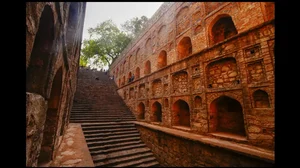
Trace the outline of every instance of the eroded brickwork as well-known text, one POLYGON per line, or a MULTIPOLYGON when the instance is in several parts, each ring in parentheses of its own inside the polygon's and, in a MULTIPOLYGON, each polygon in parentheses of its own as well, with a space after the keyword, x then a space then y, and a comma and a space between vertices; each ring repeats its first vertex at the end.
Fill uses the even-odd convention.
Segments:
POLYGON ((207 70, 206 75, 207 73, 208 88, 229 88, 239 84, 240 80, 239 73, 238 75, 237 67, 235 59, 231 58, 226 58, 228 59, 222 59, 218 61, 210 63, 207 67, 207 70))
POLYGON ((68 121, 77 83, 77 73, 79 62, 80 51, 84 17, 85 13, 85 3, 45 2, 27 2, 26 5, 26 120, 27 124, 26 129, 26 166, 36 166, 48 163, 55 157, 57 150, 60 144, 66 127, 67 127, 68 121))
MULTIPOLYGON (((137 117, 143 111, 145 118, 141 121, 200 134, 219 137, 215 133, 223 133, 227 135, 234 135, 242 138, 244 143, 269 149, 274 149, 274 54, 274 43, 275 39, 274 28, 274 3, 255 2, 171 2, 163 5, 150 20, 147 29, 132 43, 127 47, 110 68, 110 75, 115 74, 115 81, 118 86, 118 92, 125 98, 124 93, 128 94, 131 87, 135 87, 138 97, 134 99, 124 99, 126 103, 137 117), (162 107, 162 121, 153 123, 151 119, 152 113, 152 107, 155 102, 159 102, 162 107), (131 72, 135 72, 137 68, 141 72, 139 78, 129 83, 121 84, 117 82, 131 72), (126 67, 123 72, 118 71, 129 58, 131 54, 136 54, 136 61, 134 66, 126 67), (166 52, 166 65, 161 67, 162 62, 161 55, 162 50, 166 52), (165 37, 167 43, 163 44, 161 37, 165 37), (147 71, 151 69, 150 73, 142 73, 147 71), (148 52, 150 46, 152 53, 148 52), (161 84, 156 83, 160 80, 161 84)), ((234 141, 230 136, 226 140, 234 141)))

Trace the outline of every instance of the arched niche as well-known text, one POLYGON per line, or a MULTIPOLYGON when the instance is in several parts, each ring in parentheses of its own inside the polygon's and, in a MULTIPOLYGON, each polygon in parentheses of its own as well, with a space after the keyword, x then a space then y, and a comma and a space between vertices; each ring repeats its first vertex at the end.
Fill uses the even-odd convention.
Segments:
POLYGON ((54 23, 53 12, 50 6, 46 5, 41 15, 39 25, 38 31, 36 35, 33 47, 30 58, 29 66, 26 70, 26 91, 28 92, 40 94, 46 98, 49 98, 46 92, 47 85, 49 73, 50 63, 52 52, 54 37, 54 23))
POLYGON ((181 126, 190 127, 190 109, 188 103, 183 100, 179 99, 174 103, 172 107, 173 117, 173 125, 177 126, 181 126))

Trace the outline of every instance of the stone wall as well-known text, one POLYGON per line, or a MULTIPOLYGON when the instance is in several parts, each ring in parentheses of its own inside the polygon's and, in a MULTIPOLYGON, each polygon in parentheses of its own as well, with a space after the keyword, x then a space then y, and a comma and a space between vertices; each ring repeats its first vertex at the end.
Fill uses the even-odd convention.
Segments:
POLYGON ((144 143, 152 150, 162 167, 272 167, 275 165, 272 163, 259 158, 251 157, 225 149, 224 149, 199 142, 168 134, 160 131, 154 130, 141 126, 137 125, 138 130, 141 134, 141 138, 144 143))
MULTIPOLYGON (((118 86, 118 93, 123 97, 126 104, 132 109, 134 114, 138 116, 140 111, 139 104, 144 104, 145 117, 142 121, 151 123, 151 108, 154 102, 159 102, 162 107, 162 121, 153 123, 172 128, 179 123, 180 118, 184 113, 189 119, 189 123, 182 118, 182 122, 186 124, 184 130, 204 135, 214 136, 216 132, 231 134, 232 125, 239 125, 240 129, 233 131, 243 138, 245 143, 269 149, 274 149, 274 44, 275 39, 274 28, 274 16, 272 12, 275 3, 263 2, 178 2, 169 4, 165 9, 156 11, 163 14, 145 30, 140 38, 135 40, 110 67, 110 75, 114 75, 115 82, 118 86), (241 115, 237 124, 232 122, 231 109, 225 104, 231 102, 230 99, 234 99, 236 107, 240 106, 242 110, 233 110, 241 115), (138 68, 140 72, 140 77, 129 83, 127 81, 123 84, 117 81, 135 72, 138 68), (120 71, 131 55, 136 57, 134 63, 120 71), (216 24, 223 29, 217 34, 222 40, 214 43, 216 24), (160 55, 161 51, 166 51, 166 65, 161 67, 160 55), (128 100, 130 88, 134 88, 134 92, 139 96, 128 100), (149 60, 151 68, 150 74, 144 74, 145 68, 149 68, 145 66, 149 60), (150 42, 152 54, 147 48, 150 42), (236 34, 230 34, 231 30, 236 30, 236 34), (178 101, 184 101, 178 105, 178 101), (196 99, 197 95, 201 100, 196 99), (167 40, 162 40, 163 36, 167 40), (163 45, 162 41, 167 41, 163 45), (188 107, 182 105, 186 103, 188 107), (160 80, 161 84, 156 83, 160 80), (236 133, 241 131, 245 133, 236 133)), ((233 140, 229 135, 227 140, 233 140)))
POLYGON ((36 166, 43 165, 50 162, 55 156, 67 126, 74 95, 76 90, 80 51, 86 3, 45 2, 27 2, 26 5, 26 124, 26 166, 36 166))

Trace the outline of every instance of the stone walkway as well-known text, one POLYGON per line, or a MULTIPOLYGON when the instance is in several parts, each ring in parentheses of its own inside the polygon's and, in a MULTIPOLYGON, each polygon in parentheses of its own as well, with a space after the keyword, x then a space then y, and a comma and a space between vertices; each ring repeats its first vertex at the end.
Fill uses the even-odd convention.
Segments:
POLYGON ((178 130, 150 124, 143 122, 133 121, 133 123, 152 129, 161 131, 179 137, 192 140, 198 141, 202 143, 220 147, 246 155, 254 157, 259 158, 273 162, 275 161, 275 158, 274 151, 261 148, 249 145, 232 142, 225 140, 218 139, 213 137, 209 137, 204 135, 200 135, 193 133, 178 130))
POLYGON ((80 124, 70 123, 63 138, 62 143, 60 146, 56 157, 50 166, 53 167, 94 167, 94 164, 88 148, 85 139, 82 129, 80 124))

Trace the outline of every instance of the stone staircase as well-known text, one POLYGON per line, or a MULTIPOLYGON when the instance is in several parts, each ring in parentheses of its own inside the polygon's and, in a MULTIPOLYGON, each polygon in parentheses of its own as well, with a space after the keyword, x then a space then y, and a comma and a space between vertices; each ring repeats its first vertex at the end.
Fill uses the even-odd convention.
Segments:
POLYGON ((70 123, 81 123, 85 138, 95 165, 97 167, 157 167, 159 164, 150 149, 141 141, 139 133, 134 124, 129 121, 135 121, 135 117, 125 104, 120 96, 116 92, 117 87, 113 81, 106 76, 104 72, 94 72, 91 70, 86 70, 80 69, 79 74, 78 83, 70 118, 70 123))

